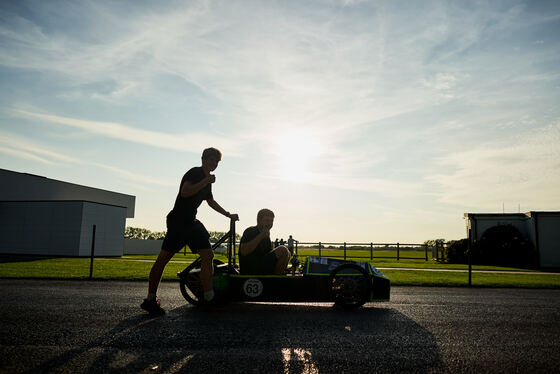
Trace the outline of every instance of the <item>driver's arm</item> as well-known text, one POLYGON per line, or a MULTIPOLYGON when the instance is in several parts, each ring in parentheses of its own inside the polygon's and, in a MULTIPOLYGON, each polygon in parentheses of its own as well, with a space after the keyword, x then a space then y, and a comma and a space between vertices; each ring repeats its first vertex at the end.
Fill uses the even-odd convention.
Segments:
POLYGON ((244 256, 249 254, 253 252, 257 247, 261 240, 265 239, 265 238, 269 237, 270 233, 270 231, 265 229, 261 232, 254 238, 248 242, 240 243, 239 252, 240 254, 244 256))

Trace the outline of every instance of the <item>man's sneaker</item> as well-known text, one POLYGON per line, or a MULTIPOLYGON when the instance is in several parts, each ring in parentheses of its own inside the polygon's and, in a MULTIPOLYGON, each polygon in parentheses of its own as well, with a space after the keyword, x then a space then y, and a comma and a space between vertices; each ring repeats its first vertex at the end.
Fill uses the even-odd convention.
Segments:
POLYGON ((149 314, 154 315, 163 315, 165 314, 165 310, 160 306, 160 300, 158 299, 152 300, 144 299, 143 303, 140 305, 142 309, 146 310, 149 314))

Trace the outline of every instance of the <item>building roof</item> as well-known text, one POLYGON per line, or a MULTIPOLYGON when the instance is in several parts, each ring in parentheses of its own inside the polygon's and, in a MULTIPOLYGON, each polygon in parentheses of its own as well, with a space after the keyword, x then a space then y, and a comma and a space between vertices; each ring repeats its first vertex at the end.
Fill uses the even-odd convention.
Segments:
POLYGON ((127 214, 127 218, 133 218, 135 207, 135 196, 110 191, 51 179, 41 176, 2 169, 0 169, 0 201, 86 201, 126 208, 127 214))
POLYGON ((470 217, 474 216, 479 217, 503 217, 505 216, 512 217, 510 216, 526 217, 526 213, 464 213, 464 217, 470 217))
POLYGON ((512 217, 525 218, 540 215, 545 215, 560 216, 560 211, 530 211, 525 213, 464 213, 464 217, 469 218, 469 217, 484 218, 484 217, 491 218, 508 217, 512 217))
POLYGON ((531 211, 525 214, 529 215, 527 216, 547 215, 558 216, 560 217, 560 211, 531 211))

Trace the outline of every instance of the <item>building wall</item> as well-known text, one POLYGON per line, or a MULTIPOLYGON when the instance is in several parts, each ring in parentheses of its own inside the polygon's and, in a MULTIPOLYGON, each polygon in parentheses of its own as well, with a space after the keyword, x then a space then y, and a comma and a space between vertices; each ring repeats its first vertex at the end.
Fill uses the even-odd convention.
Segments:
POLYGON ((560 212, 531 212, 524 214, 479 214, 467 213, 469 224, 467 228, 467 235, 470 226, 472 235, 471 240, 475 240, 480 239, 486 230, 491 227, 498 225, 506 225, 510 224, 519 229, 520 233, 530 240, 539 252, 540 262, 540 267, 545 267, 556 268, 560 267, 560 212))
MULTIPOLYGON (((472 239, 480 239, 486 230, 492 227, 500 225, 512 225, 518 229, 523 236, 530 237, 531 228, 530 227, 530 220, 527 216, 520 214, 511 214, 513 215, 489 216, 480 216, 476 217, 476 237, 472 239)), ((471 223, 471 228, 473 224, 475 223, 471 223)))
POLYGON ((98 225, 96 236, 96 256, 121 256, 123 251, 126 208, 79 201, 32 201, 20 202, 0 202, 0 253, 63 256, 89 256, 91 252, 91 238, 93 224, 98 225))
POLYGON ((83 202, 82 223, 80 234, 79 256, 90 256, 92 243, 93 225, 96 225, 95 248, 95 256, 122 256, 124 247, 124 236, 126 221, 126 209, 124 208, 88 202, 83 202))
POLYGON ((0 252, 5 253, 45 255, 61 255, 76 256, 80 238, 79 233, 83 205, 79 202, 0 202, 0 252))
POLYGON ((557 216, 543 214, 539 214, 537 219, 538 225, 539 247, 540 263, 542 267, 549 267, 560 268, 560 216, 556 215, 557 216))

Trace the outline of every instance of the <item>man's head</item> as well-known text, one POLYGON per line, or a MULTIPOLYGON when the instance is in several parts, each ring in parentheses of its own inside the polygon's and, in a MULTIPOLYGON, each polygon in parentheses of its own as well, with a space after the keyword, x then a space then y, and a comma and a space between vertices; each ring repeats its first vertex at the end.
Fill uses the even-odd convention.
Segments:
POLYGON ((202 158, 203 160, 206 158, 213 157, 217 159, 217 161, 221 161, 222 155, 221 151, 218 150, 218 149, 211 147, 206 149, 205 149, 202 154, 202 158))
POLYGON ((262 209, 258 212, 257 217, 257 225, 260 229, 265 228, 270 230, 272 228, 274 219, 274 214, 271 210, 267 209, 262 209))
POLYGON ((212 147, 204 150, 202 154, 202 165, 203 167, 208 173, 215 170, 217 167, 220 160, 221 162, 222 155, 220 151, 217 149, 212 147))

